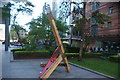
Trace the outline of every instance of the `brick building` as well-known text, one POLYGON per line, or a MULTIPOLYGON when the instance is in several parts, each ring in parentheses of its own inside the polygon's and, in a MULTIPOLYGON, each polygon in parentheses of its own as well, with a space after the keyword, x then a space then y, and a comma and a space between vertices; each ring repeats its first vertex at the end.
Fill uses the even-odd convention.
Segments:
POLYGON ((103 48, 106 49, 111 52, 120 52, 120 2, 89 2, 91 3, 87 3, 86 6, 86 18, 90 17, 92 14, 98 12, 96 13, 100 12, 98 13, 103 13, 111 17, 108 21, 104 22, 106 23, 101 25, 96 25, 94 24, 95 20, 93 19, 91 19, 91 23, 90 24, 91 28, 90 32, 91 31, 90 33, 93 35, 94 35, 95 40, 92 44, 93 47, 103 48))

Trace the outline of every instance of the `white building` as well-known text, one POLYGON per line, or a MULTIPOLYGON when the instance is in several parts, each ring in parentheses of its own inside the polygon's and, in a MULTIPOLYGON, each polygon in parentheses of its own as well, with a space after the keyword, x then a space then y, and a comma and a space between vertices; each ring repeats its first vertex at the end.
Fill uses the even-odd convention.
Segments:
POLYGON ((20 30, 19 33, 20 37, 23 38, 27 36, 27 32, 24 30, 20 30))

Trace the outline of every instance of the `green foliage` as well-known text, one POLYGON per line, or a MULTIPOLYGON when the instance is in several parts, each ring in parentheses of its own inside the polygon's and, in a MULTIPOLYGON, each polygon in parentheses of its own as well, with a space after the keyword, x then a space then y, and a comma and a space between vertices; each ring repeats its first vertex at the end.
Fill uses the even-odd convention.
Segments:
POLYGON ((92 15, 92 18, 95 18, 96 22, 96 25, 98 23, 99 24, 103 24, 111 17, 105 14, 100 13, 96 13, 92 15))
POLYGON ((69 60, 70 57, 71 58, 78 58, 80 53, 65 53, 65 54, 69 60))
POLYGON ((9 2, 5 5, 4 6, 2 10, 3 17, 4 19, 10 17, 11 16, 10 12, 11 8, 14 4, 13 4, 9 2))
POLYGON ((17 49, 13 49, 11 50, 12 52, 19 51, 24 51, 26 49, 15 48, 17 49))
POLYGON ((14 48, 16 49, 12 49, 12 51, 16 51, 23 50, 25 49, 18 48, 14 48))
POLYGON ((47 50, 36 50, 32 51, 15 51, 14 55, 15 54, 26 54, 35 53, 39 53, 37 54, 42 53, 49 53, 49 51, 47 50))
POLYGON ((114 55, 110 56, 110 58, 120 58, 120 56, 118 55, 114 55))
POLYGON ((64 54, 74 56, 75 55, 79 55, 79 53, 66 53, 64 54))
POLYGON ((42 26, 48 28, 50 27, 50 24, 48 18, 46 14, 42 14, 41 21, 42 19, 42 26))
POLYGON ((27 39, 26 37, 27 41, 26 43, 28 44, 25 44, 26 49, 29 50, 34 49, 32 50, 36 49, 36 48, 39 44, 38 45, 38 40, 44 40, 46 37, 46 29, 47 28, 43 27, 42 22, 42 17, 40 16, 36 19, 31 19, 33 20, 25 25, 29 25, 30 30, 28 34, 28 35, 27 39))
POLYGON ((26 39, 24 43, 25 44, 24 47, 26 50, 35 50, 38 45, 36 40, 35 36, 28 36, 30 37, 26 37, 26 39))
POLYGON ((75 64, 77 64, 84 67, 97 71, 111 76, 118 78, 120 78, 119 74, 118 70, 119 71, 118 65, 120 65, 119 63, 115 63, 110 61, 97 58, 83 58, 85 59, 81 59, 83 60, 79 62, 77 59, 70 59, 69 61, 75 64))
MULTIPOLYGON (((85 46, 83 47, 83 45, 80 46, 83 47, 83 49, 86 49, 86 46, 88 46, 94 39, 89 30, 91 29, 91 26, 90 26, 90 21, 92 18, 95 18, 96 22, 94 24, 104 24, 110 17, 106 15, 101 13, 95 13, 90 18, 85 18, 84 17, 79 19, 75 21, 76 22, 76 26, 77 28, 74 29, 76 31, 77 30, 78 31, 79 30, 80 31, 81 37, 84 41, 83 41, 83 44, 85 44, 85 46), (86 34, 86 33, 88 33, 86 34)), ((86 50, 83 51, 83 50, 81 50, 84 55, 84 52, 86 52, 86 50)), ((82 49, 82 48, 81 48, 82 49)), ((96 55, 97 55, 97 54, 96 55)))
POLYGON ((113 55, 109 57, 109 60, 112 61, 120 63, 120 56, 118 55, 113 55))
MULTIPOLYGON (((20 12, 21 13, 26 14, 24 13, 31 15, 33 11, 32 8, 33 7, 35 6, 30 2, 26 1, 27 2, 16 2, 18 1, 14 2, 8 3, 6 7, 10 9, 11 11, 12 16, 11 17, 11 22, 12 20, 11 27, 12 31, 15 31, 16 35, 17 33, 18 40, 21 40, 21 37, 19 33, 20 30, 24 30, 24 31, 26 30, 22 27, 24 26, 21 26, 19 23, 18 25, 17 18, 20 12), (16 7, 16 5, 17 5, 17 6, 16 7), (15 13, 12 13, 13 12, 15 13)), ((12 36, 14 35, 13 33, 12 36)))
POLYGON ((17 2, 13 2, 11 3, 15 5, 10 8, 13 9, 16 11, 15 15, 20 13, 21 11, 21 13, 31 15, 33 11, 33 9, 32 9, 34 6, 31 2, 27 1, 23 2, 19 2, 15 1, 17 2), (16 5, 17 5, 17 6, 16 7, 16 5))
POLYGON ((70 44, 64 43, 62 43, 65 48, 70 46, 68 45, 70 44))
MULTIPOLYGON (((55 40, 54 37, 51 26, 50 25, 48 18, 46 14, 41 14, 43 15, 38 17, 38 18, 30 20, 32 21, 26 24, 27 25, 28 25, 30 29, 27 39, 28 44, 26 44, 26 48, 31 49, 35 49, 38 45, 38 40, 47 40, 51 42, 51 44, 46 46, 49 46, 49 50, 52 52, 54 51, 50 48, 52 48, 51 45, 52 47, 52 42, 55 40)), ((58 28, 59 33, 63 33, 59 35, 63 36, 61 37, 65 36, 62 34, 67 32, 66 31, 68 30, 68 27, 65 25, 66 24, 61 21, 63 20, 55 20, 57 28, 58 28)))
POLYGON ((68 26, 64 25, 67 23, 61 21, 63 20, 61 18, 57 20, 55 20, 57 28, 61 37, 66 37, 62 34, 68 33, 66 31, 68 30, 68 26))
POLYGON ((82 56, 87 57, 98 57, 103 56, 103 53, 98 52, 94 52, 92 53, 84 53, 84 55, 82 56))
POLYGON ((78 27, 80 27, 83 26, 81 27, 85 26, 86 22, 87 22, 87 18, 81 18, 76 20, 76 26, 78 27))
POLYGON ((48 50, 49 50, 51 54, 55 51, 56 47, 54 46, 50 46, 48 50))
POLYGON ((102 54, 104 53, 101 52, 92 52, 88 53, 85 54, 99 54, 97 55, 102 54))
POLYGON ((66 46, 66 52, 69 53, 79 53, 79 49, 81 48, 77 47, 72 47, 68 46, 67 48, 66 46))

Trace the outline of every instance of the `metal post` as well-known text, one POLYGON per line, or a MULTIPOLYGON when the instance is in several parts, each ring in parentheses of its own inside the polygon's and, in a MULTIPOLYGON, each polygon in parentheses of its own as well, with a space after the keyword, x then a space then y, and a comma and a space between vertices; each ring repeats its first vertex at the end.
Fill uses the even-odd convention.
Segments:
POLYGON ((9 19, 5 19, 5 51, 8 51, 9 43, 9 19))
POLYGON ((72 25, 70 25, 70 46, 72 46, 72 25))

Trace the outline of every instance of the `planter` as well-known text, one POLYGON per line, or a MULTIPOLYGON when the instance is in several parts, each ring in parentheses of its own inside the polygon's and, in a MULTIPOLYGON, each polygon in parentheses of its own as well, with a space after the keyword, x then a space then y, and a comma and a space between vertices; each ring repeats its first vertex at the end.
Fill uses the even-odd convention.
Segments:
POLYGON ((96 58, 101 58, 99 57, 104 55, 100 54, 88 54, 90 53, 83 55, 83 57, 87 57, 96 58))
POLYGON ((73 58, 78 58, 79 57, 79 53, 65 53, 65 55, 66 55, 68 59, 73 58))
POLYGON ((25 49, 21 49, 20 48, 16 49, 13 49, 10 51, 14 53, 16 51, 25 51, 25 49))
POLYGON ((110 56, 109 60, 115 62, 120 62, 120 56, 110 56))
POLYGON ((50 57, 49 53, 41 53, 43 54, 39 53, 30 53, 28 54, 13 54, 13 58, 16 59, 41 59, 50 58, 50 57))

